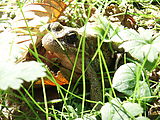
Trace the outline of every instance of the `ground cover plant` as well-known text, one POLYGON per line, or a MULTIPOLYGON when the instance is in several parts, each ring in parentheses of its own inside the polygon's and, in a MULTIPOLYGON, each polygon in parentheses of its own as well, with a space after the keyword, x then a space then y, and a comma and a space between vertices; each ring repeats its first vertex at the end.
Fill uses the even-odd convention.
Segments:
POLYGON ((159 63, 160 59, 159 55, 160 51, 160 0, 117 0, 119 1, 111 0, 45 0, 0 0, 0 11, 0 64, 0 119, 5 120, 52 120, 122 120, 160 120, 160 102, 159 63))

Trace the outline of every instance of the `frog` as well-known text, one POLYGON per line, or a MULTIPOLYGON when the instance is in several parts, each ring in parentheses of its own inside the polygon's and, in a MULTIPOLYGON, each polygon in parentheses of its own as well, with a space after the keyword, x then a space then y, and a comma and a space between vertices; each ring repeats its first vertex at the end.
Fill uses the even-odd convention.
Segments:
MULTIPOLYGON (((85 44, 86 48, 84 52, 85 61, 84 61, 86 69, 86 77, 88 78, 90 86, 90 99, 94 101, 102 101, 103 96, 102 95, 102 87, 100 79, 99 81, 97 75, 99 63, 98 57, 96 57, 93 61, 92 59, 92 63, 90 62, 95 53, 97 49, 97 40, 98 36, 89 30, 86 29, 86 26, 80 28, 76 28, 65 26, 64 26, 58 22, 53 22, 48 25, 48 32, 42 39, 42 46, 46 49, 44 50, 48 51, 58 58, 62 66, 67 69, 72 70, 76 57, 79 45, 81 39, 85 38, 85 44)), ((107 45, 107 43, 103 43, 105 44, 102 44, 101 48, 104 49, 103 53, 107 62, 107 65, 110 65, 112 60, 111 54, 112 54, 107 45)), ((74 72, 78 73, 82 73, 82 52, 79 52, 78 58, 76 64, 75 70, 74 72)), ((90 28, 91 25, 87 25, 87 28, 90 28)), ((100 110, 100 105, 96 108, 100 110)))

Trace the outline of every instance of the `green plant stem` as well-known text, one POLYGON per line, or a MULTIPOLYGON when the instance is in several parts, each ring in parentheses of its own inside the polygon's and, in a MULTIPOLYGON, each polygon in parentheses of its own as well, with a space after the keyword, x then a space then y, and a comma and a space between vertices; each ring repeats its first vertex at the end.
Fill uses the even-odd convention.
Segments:
POLYGON ((83 93, 82 106, 81 114, 81 118, 83 118, 84 110, 85 101, 86 89, 85 75, 85 57, 84 53, 85 49, 85 39, 83 36, 82 45, 82 74, 83 88, 83 93))
MULTIPOLYGON (((100 70, 101 75, 102 87, 102 98, 103 96, 102 101, 104 104, 105 100, 105 87, 104 74, 102 64, 101 52, 103 52, 99 49, 98 56, 99 56, 100 70)), ((100 44, 100 40, 99 36, 97 40, 98 46, 99 47, 101 46, 99 46, 100 44)))
POLYGON ((50 119, 49 118, 48 113, 48 107, 47 100, 45 87, 44 83, 44 79, 42 78, 41 77, 42 83, 43 94, 44 98, 45 108, 46 113, 45 111, 46 116, 46 120, 50 119))

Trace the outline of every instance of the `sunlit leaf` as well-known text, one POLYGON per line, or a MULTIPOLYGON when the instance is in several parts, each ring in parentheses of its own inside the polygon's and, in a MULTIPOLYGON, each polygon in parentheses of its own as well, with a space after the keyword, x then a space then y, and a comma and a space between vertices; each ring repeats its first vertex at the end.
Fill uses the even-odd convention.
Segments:
MULTIPOLYGON (((151 95, 151 93, 149 87, 145 81, 141 81, 141 79, 137 81, 136 79, 137 77, 137 68, 138 66, 136 64, 132 63, 129 63, 125 64, 119 67, 117 71, 115 73, 113 79, 113 87, 118 91, 130 96, 134 94, 135 91, 137 93, 135 94, 137 98, 143 97, 147 97, 151 95), (135 90, 135 88, 138 81, 139 87, 139 89, 135 90)), ((146 99, 144 100, 148 100, 150 99, 146 99)))
POLYGON ((128 112, 130 114, 133 116, 136 116, 143 113, 143 109, 142 108, 139 104, 135 103, 127 102, 123 104, 123 106, 128 112), (132 108, 132 109, 131 110, 131 108, 132 108))
MULTIPOLYGON (((151 96, 151 92, 149 87, 147 83, 144 81, 140 81, 139 84, 139 91, 137 91, 136 96, 138 98, 143 97, 147 97, 151 96)), ((141 99, 144 101, 148 101, 151 99, 147 98, 145 99, 141 99)))
POLYGON ((105 39, 105 42, 109 42, 110 38, 115 34, 121 30, 119 29, 123 29, 120 27, 116 26, 116 25, 109 22, 106 17, 99 15, 95 20, 97 25, 96 25, 92 28, 94 32, 98 35, 103 39, 105 39))
POLYGON ((143 62, 143 61, 146 57, 149 62, 153 62, 157 59, 160 52, 160 48, 157 46, 160 46, 160 37, 154 38, 153 35, 153 31, 151 30, 146 30, 142 28, 140 28, 139 27, 138 32, 132 29, 130 29, 124 30, 120 32, 111 39, 112 41, 116 42, 116 41, 120 42, 124 42, 118 47, 123 48, 124 48, 125 52, 129 52, 133 57, 143 62))
POLYGON ((32 30, 32 31, 38 27, 49 22, 55 22, 60 16, 63 12, 67 6, 63 1, 59 0, 45 0, 42 2, 29 4, 25 5, 22 9, 24 15, 24 17, 20 11, 19 13, 14 20, 12 24, 13 28, 27 28, 26 21, 27 21, 28 26, 33 29, 32 30))
POLYGON ((138 117, 134 120, 151 120, 149 118, 141 116, 142 117, 138 117))
POLYGON ((5 31, 5 32, 0 33, 0 55, 1 57, 0 62, 1 60, 6 61, 4 60, 16 61, 17 58, 20 57, 22 52, 24 52, 24 50, 20 49, 20 48, 16 43, 15 45, 15 40, 18 39, 17 35, 14 33, 9 32, 5 31))
POLYGON ((42 67, 43 64, 35 62, 35 61, 26 62, 17 64, 13 63, 14 62, 1 61, 0 66, 1 70, 0 68, 0 89, 5 90, 10 87, 11 88, 15 89, 19 89, 22 83, 25 81, 29 82, 33 80, 36 80, 37 78, 46 76, 45 69, 46 68, 42 67))
POLYGON ((125 64, 119 67, 118 69, 115 73, 113 79, 113 87, 120 92, 121 92, 128 95, 132 95, 133 93, 134 87, 135 89, 136 79, 136 68, 137 66, 133 63, 129 63, 125 64))
POLYGON ((112 99, 110 104, 109 102, 105 103, 104 107, 103 105, 100 111, 101 112, 102 120, 112 120, 113 117, 116 111, 118 111, 119 107, 118 109, 119 104, 121 104, 121 103, 120 99, 116 98, 118 99, 112 99))
POLYGON ((105 103, 104 107, 103 105, 100 111, 102 116, 102 120, 128 120, 132 117, 134 117, 138 115, 143 113, 143 109, 140 105, 136 103, 126 102, 122 103, 119 98, 115 98, 113 99, 109 102, 105 103))
POLYGON ((116 34, 116 35, 111 38, 111 41, 118 43, 121 43, 125 41, 132 40, 136 40, 137 39, 139 35, 135 30, 131 29, 126 29, 128 30, 122 30, 116 34))

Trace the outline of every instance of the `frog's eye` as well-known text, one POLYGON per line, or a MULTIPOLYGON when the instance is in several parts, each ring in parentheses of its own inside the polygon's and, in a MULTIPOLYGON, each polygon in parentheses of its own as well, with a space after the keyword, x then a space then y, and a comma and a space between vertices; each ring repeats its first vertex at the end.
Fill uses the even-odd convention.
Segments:
POLYGON ((77 32, 75 31, 71 31, 69 32, 65 35, 65 39, 68 44, 72 44, 75 45, 78 40, 77 36, 77 32))
POLYGON ((49 24, 47 29, 52 32, 53 31, 59 32, 60 31, 64 28, 63 27, 59 22, 53 22, 55 23, 51 23, 49 24))

